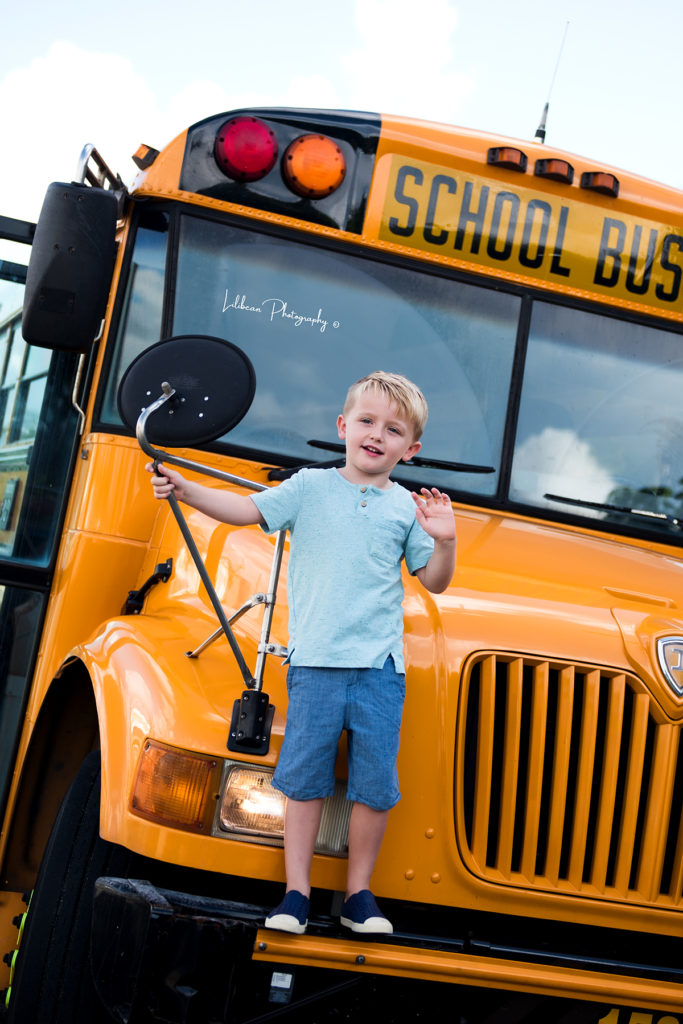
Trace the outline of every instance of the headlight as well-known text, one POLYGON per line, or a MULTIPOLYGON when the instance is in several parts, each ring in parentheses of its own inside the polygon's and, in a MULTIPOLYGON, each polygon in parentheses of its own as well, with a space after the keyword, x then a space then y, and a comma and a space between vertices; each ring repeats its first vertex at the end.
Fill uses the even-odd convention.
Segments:
POLYGON ((282 839, 284 835, 284 820, 285 796, 273 788, 271 783, 272 773, 258 768, 244 767, 234 763, 227 770, 219 812, 220 829, 255 836, 265 836, 282 839))
MULTIPOLYGON (((286 798, 272 786, 273 768, 230 761, 176 748, 151 740, 146 740, 141 754, 131 800, 131 811, 158 824, 189 831, 210 833, 217 837, 279 845, 284 842, 284 817, 286 798)), ((324 799, 320 828, 315 847, 316 852, 334 856, 347 856, 351 803, 346 800, 346 782, 337 781, 334 796, 324 799)))
MULTIPOLYGON (((213 834, 281 845, 284 837, 284 817, 286 798, 272 786, 273 769, 248 765, 237 762, 227 762, 222 787, 222 791, 213 834)), ((351 805, 345 798, 345 783, 337 782, 334 796, 324 800, 321 824, 316 844, 316 852, 337 856, 346 856, 348 839, 348 827, 351 805)))

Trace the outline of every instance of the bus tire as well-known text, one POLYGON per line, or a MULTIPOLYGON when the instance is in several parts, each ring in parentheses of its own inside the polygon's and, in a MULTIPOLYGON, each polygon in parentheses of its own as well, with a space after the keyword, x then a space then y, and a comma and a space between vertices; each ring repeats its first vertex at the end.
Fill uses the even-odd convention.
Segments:
POLYGON ((24 930, 20 943, 9 998, 7 1024, 103 1024, 112 1020, 96 996, 90 968, 89 951, 94 882, 102 874, 127 874, 133 854, 99 837, 101 754, 96 750, 85 759, 61 806, 48 841, 31 899, 24 930))

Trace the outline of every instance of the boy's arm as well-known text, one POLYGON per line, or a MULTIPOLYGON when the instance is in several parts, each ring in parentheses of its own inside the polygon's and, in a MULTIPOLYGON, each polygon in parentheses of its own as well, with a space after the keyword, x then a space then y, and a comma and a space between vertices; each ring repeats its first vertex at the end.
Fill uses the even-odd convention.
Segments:
POLYGON ((155 474, 154 465, 151 463, 146 466, 147 471, 153 474, 151 482, 155 496, 159 499, 167 498, 172 492, 178 500, 219 521, 239 526, 254 524, 263 524, 264 520, 256 505, 248 495, 238 495, 226 490, 215 489, 187 480, 178 472, 160 464, 155 474))
POLYGON ((447 588, 451 581, 455 569, 456 549, 455 521, 452 506, 449 497, 433 487, 431 491, 422 488, 420 497, 413 492, 412 496, 416 506, 416 517, 421 526, 434 540, 434 550, 426 565, 417 570, 415 574, 425 589, 433 593, 441 593, 447 588))

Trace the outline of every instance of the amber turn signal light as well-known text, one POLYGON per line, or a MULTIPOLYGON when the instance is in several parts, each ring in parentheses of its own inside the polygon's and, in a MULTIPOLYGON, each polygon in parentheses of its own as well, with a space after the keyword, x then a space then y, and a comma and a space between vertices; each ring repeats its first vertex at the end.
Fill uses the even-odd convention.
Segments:
POLYGON ((190 831, 202 831, 210 826, 219 782, 220 766, 215 759, 191 752, 173 748, 148 740, 145 744, 141 755, 132 798, 132 810, 141 816, 158 823, 190 831))

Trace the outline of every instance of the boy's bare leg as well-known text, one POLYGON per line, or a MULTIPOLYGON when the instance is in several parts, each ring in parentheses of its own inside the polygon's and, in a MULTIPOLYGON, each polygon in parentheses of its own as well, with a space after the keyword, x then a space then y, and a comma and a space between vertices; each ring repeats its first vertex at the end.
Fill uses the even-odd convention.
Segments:
POLYGON ((288 891, 295 890, 308 897, 310 893, 310 873, 313 854, 320 823, 323 803, 322 799, 299 801, 287 798, 285 812, 285 866, 288 891))
POLYGON ((388 811, 377 811, 362 803, 354 803, 351 814, 349 829, 349 854, 346 899, 363 889, 370 889, 370 881, 381 846, 388 818, 388 811))

